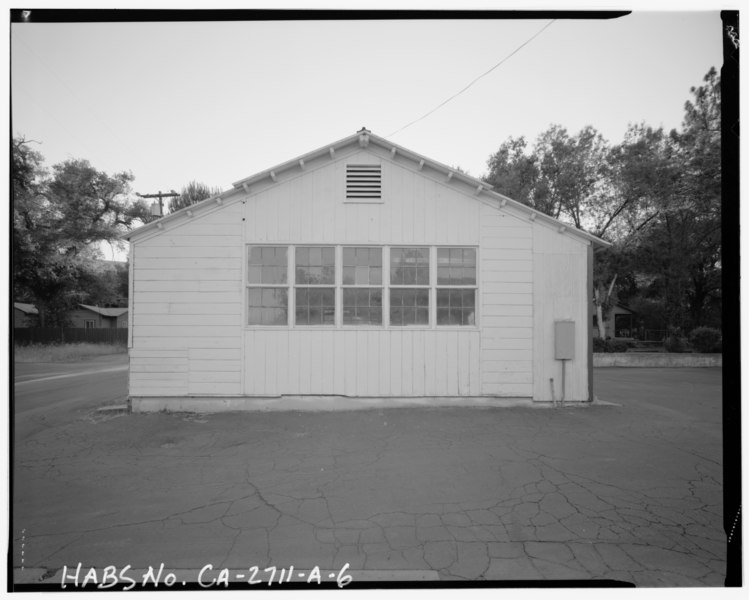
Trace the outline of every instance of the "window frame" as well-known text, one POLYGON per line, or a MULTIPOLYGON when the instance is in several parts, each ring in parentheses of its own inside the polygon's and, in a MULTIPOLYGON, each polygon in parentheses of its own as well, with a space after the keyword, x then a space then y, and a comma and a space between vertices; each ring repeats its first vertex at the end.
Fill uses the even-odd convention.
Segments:
POLYGON ((275 330, 285 327, 289 327, 291 323, 291 301, 292 303, 290 280, 290 268, 292 264, 289 245, 280 243, 268 243, 256 244, 246 244, 245 258, 243 271, 244 275, 243 321, 245 328, 260 329, 266 328, 275 330), (286 324, 249 324, 249 288, 286 288, 287 298, 287 315, 286 324), (251 250, 256 247, 270 247, 274 248, 283 247, 287 248, 286 257, 286 264, 287 268, 285 284, 272 284, 254 283, 249 281, 249 276, 250 258, 251 250))
MULTIPOLYGON (((340 250, 340 261, 338 262, 340 269, 340 284, 338 287, 338 302, 337 306, 340 306, 340 322, 339 327, 342 329, 359 330, 374 329, 379 330, 383 329, 387 326, 385 310, 385 300, 387 287, 385 283, 386 271, 389 278, 389 268, 386 268, 385 261, 387 247, 383 245, 371 244, 344 244, 339 246, 340 250), (344 263, 343 256, 345 248, 361 249, 365 248, 370 249, 379 249, 381 253, 381 263, 380 267, 381 271, 381 282, 379 285, 375 284, 348 284, 343 282, 343 275, 344 263), (380 290, 381 296, 381 318, 379 324, 370 323, 362 324, 344 323, 344 312, 345 308, 343 300, 344 289, 376 289, 380 290)), ((387 254, 389 258, 389 252, 387 254)))
POLYGON ((290 315, 291 328, 318 330, 338 329, 338 325, 340 309, 340 304, 338 299, 340 284, 340 275, 339 271, 340 267, 340 246, 336 244, 324 243, 301 243, 299 244, 289 245, 290 251, 289 255, 294 257, 291 263, 293 270, 292 282, 291 286, 293 291, 293 316, 290 315), (318 284, 300 283, 296 282, 296 253, 298 248, 330 248, 333 247, 333 283, 318 284), (296 316, 296 296, 298 288, 304 288, 333 289, 334 314, 332 323, 311 324, 309 323, 297 323, 296 316))
POLYGON ((362 331, 368 330, 381 331, 428 331, 443 330, 470 331, 479 329, 481 300, 479 290, 481 286, 480 249, 479 245, 453 244, 380 244, 364 241, 357 243, 325 243, 315 242, 294 244, 265 242, 261 243, 246 243, 245 262, 243 269, 244 290, 243 307, 243 330, 268 330, 290 329, 323 331, 337 330, 362 331), (286 325, 248 324, 248 290, 252 287, 286 288, 288 302, 286 325), (343 248, 380 248, 382 253, 382 281, 381 286, 348 284, 343 283, 343 248), (296 251, 297 247, 334 247, 334 284, 296 284, 296 251), (438 285, 438 248, 474 248, 476 255, 476 281, 474 285, 438 285), (298 287, 334 288, 334 320, 332 324, 309 325, 296 323, 296 291, 298 287), (380 288, 382 295, 382 324, 343 324, 343 289, 358 288, 380 288), (285 247, 287 251, 287 280, 285 284, 253 284, 248 281, 250 251, 251 247, 285 247), (427 248, 429 258, 429 285, 390 284, 392 248, 427 248), (393 288, 428 289, 428 320, 427 324, 392 325, 390 319, 390 293, 393 288), (437 293, 437 289, 473 289, 475 296, 474 325, 437 325, 437 293))
POLYGON ((435 329, 456 329, 461 330, 479 327, 479 304, 480 297, 478 293, 479 285, 479 267, 480 263, 479 256, 479 248, 476 246, 464 245, 440 245, 434 247, 435 258, 434 279, 434 286, 433 284, 434 295, 435 329), (462 284, 454 285, 440 284, 438 278, 438 269, 437 258, 439 249, 473 249, 475 252, 475 281, 473 285, 462 284), (438 324, 437 319, 438 308, 437 301, 437 292, 444 289, 447 290, 466 290, 471 289, 474 293, 474 323, 465 325, 459 324, 438 324))
POLYGON ((387 328, 397 330, 424 329, 426 330, 434 328, 433 324, 434 302, 432 290, 435 275, 433 274, 434 262, 434 246, 426 244, 404 244, 402 245, 389 245, 387 254, 388 260, 387 299, 388 299, 387 328), (426 249, 428 260, 428 279, 427 284, 393 284, 391 280, 390 273, 392 267, 391 254, 393 249, 426 249), (390 305, 391 293, 393 289, 427 290, 427 324, 416 323, 404 325, 394 325, 391 321, 390 305))

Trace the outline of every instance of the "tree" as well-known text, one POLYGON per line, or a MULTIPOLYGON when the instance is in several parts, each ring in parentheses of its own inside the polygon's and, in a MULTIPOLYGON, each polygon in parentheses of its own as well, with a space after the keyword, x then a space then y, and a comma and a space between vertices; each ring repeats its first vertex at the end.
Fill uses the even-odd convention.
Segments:
POLYGON ((567 222, 580 229, 592 230, 590 218, 600 207, 605 198, 602 185, 606 180, 608 146, 602 136, 592 126, 585 127, 576 135, 570 136, 566 129, 554 124, 540 135, 528 155, 525 138, 510 139, 501 145, 497 153, 488 160, 490 172, 484 179, 494 186, 496 190, 539 211, 567 222))
POLYGON ((179 196, 171 200, 169 206, 169 212, 172 213, 186 207, 197 203, 210 197, 221 193, 220 188, 211 188, 205 184, 194 181, 192 181, 182 188, 179 196))
POLYGON ((79 282, 84 293, 80 301, 82 303, 101 307, 126 306, 128 298, 128 263, 96 259, 90 262, 87 269, 82 273, 79 282))
POLYGON ((100 257, 96 245, 102 241, 115 242, 125 230, 147 220, 148 208, 143 201, 131 202, 130 195, 131 174, 126 172, 111 175, 95 170, 86 160, 69 160, 54 166, 51 175, 42 168, 43 157, 29 147, 29 142, 21 137, 13 140, 13 276, 15 297, 33 302, 40 311, 40 324, 63 324, 67 310, 85 296, 84 283, 93 260, 100 257))
POLYGON ((657 192, 653 195, 654 216, 638 235, 638 256, 641 266, 654 277, 644 293, 659 296, 664 303, 665 325, 668 330, 689 330, 702 325, 720 326, 721 257, 720 86, 717 74, 712 68, 704 78, 705 85, 690 90, 695 100, 685 103, 685 116, 681 131, 672 131, 658 150, 659 156, 650 161, 651 178, 656 181, 649 186, 657 192))
MULTIPOLYGON (((488 161, 490 172, 485 179, 499 191, 548 215, 567 222, 576 227, 602 236, 610 225, 611 216, 616 210, 609 187, 610 178, 609 147, 603 137, 590 125, 572 137, 562 126, 553 125, 538 137, 533 148, 529 152, 524 138, 511 139, 502 144, 497 152, 488 161)), ((599 253, 594 284, 594 299, 601 335, 605 330, 605 317, 615 298, 616 274, 601 257, 614 257, 613 253, 599 253)))
POLYGON ((539 177, 539 171, 535 154, 526 154, 527 143, 524 137, 510 138, 501 144, 499 150, 488 159, 489 173, 483 178, 494 187, 496 191, 534 208, 534 190, 539 177))
POLYGON ((489 174, 484 178, 499 191, 542 212, 615 243, 612 248, 596 253, 594 302, 599 315, 599 326, 603 328, 602 318, 625 285, 627 298, 646 307, 661 301, 665 329, 689 329, 702 325, 719 326, 721 301, 720 118, 720 80, 714 68, 708 71, 701 86, 691 88, 681 129, 668 132, 642 124, 630 125, 622 143, 610 147, 594 128, 586 127, 574 136, 561 127, 553 124, 529 148, 524 138, 508 139, 488 161, 489 174))

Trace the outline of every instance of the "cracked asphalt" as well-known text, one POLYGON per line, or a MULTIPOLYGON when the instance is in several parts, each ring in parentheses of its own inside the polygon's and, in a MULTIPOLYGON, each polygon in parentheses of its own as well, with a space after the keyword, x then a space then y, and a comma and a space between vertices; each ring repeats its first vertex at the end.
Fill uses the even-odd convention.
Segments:
POLYGON ((236 570, 257 567, 340 569, 347 562, 355 580, 411 579, 468 580, 616 580, 642 586, 723 586, 725 574, 726 540, 722 527, 721 369, 596 369, 596 394, 612 404, 561 408, 401 408, 330 412, 269 412, 222 414, 104 414, 88 411, 58 425, 34 430, 15 443, 12 549, 16 580, 60 582, 61 567, 165 566, 196 574, 205 565, 236 570))

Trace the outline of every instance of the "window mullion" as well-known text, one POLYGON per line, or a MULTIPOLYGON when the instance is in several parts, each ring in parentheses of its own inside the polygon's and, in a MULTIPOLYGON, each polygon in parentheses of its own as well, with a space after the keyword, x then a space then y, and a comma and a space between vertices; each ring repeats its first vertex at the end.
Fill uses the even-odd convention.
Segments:
POLYGON ((390 317, 390 246, 383 247, 382 268, 382 274, 383 296, 382 302, 383 306, 383 324, 386 329, 391 328, 390 317))
POLYGON ((338 245, 335 248, 335 270, 334 281, 335 285, 334 304, 334 322, 337 329, 341 329, 343 318, 343 305, 342 274, 343 270, 342 263, 342 254, 343 256, 342 246, 338 245))
POLYGON ((296 290, 295 286, 296 282, 296 267, 295 260, 296 245, 290 245, 288 251, 287 264, 288 272, 287 282, 288 288, 289 306, 287 324, 290 328, 295 325, 296 309, 296 290))
POLYGON ((436 326, 436 315, 437 311, 436 306, 436 294, 437 272, 437 253, 436 246, 430 246, 430 258, 429 281, 430 285, 429 290, 429 325, 430 329, 434 329, 436 326))

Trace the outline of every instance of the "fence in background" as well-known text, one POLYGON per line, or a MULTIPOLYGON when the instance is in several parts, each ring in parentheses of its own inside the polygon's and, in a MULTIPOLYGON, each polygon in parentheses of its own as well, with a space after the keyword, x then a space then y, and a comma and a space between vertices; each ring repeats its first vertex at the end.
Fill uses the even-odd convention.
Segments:
POLYGON ((14 344, 19 345, 42 344, 78 343, 109 344, 127 344, 127 328, 36 328, 30 327, 28 328, 14 328, 14 344))

